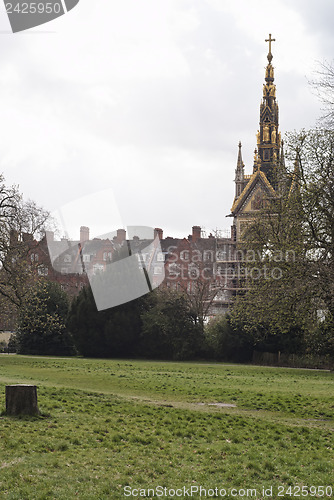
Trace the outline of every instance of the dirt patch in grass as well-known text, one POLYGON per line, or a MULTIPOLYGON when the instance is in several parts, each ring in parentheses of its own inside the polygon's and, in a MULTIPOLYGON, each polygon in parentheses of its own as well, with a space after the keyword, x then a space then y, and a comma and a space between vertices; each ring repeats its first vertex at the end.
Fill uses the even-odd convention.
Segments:
POLYGON ((237 406, 236 404, 217 402, 212 402, 204 403, 200 402, 202 403, 196 403, 200 406, 214 406, 220 408, 236 408, 237 406))

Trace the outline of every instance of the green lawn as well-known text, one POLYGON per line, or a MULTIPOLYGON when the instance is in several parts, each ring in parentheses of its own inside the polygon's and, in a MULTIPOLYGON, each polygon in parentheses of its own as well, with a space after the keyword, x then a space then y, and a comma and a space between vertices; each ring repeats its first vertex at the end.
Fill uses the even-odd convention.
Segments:
POLYGON ((213 497, 215 487, 227 492, 225 498, 329 498, 333 485, 334 374, 329 372, 221 364, 181 363, 34 357, 0 355, 0 391, 4 410, 4 385, 14 383, 32 383, 38 386, 39 406, 43 416, 36 418, 9 418, 3 414, 0 418, 0 499, 32 500, 37 499, 202 498, 213 497), (236 407, 220 407, 212 403, 230 403, 236 407), (196 488, 205 488, 208 496, 200 495, 196 488), (151 491, 130 491, 129 487, 151 491), (167 487, 167 496, 158 495, 167 487))

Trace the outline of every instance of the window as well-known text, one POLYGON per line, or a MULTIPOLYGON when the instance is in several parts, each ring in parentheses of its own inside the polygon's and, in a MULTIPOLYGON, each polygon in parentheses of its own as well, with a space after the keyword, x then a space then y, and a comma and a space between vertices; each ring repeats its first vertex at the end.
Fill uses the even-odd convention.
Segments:
POLYGON ((216 275, 218 276, 222 276, 223 274, 223 270, 222 266, 217 266, 216 271, 216 275))
POLYGON ((94 264, 93 269, 94 274, 100 272, 104 271, 104 266, 101 264, 94 264))
POLYGON ((88 254, 83 254, 83 262, 90 262, 91 258, 92 257, 88 254))
POLYGON ((48 274, 48 268, 45 266, 39 266, 38 269, 38 274, 41 276, 47 276, 48 274))
POLYGON ((220 261, 225 261, 226 259, 226 251, 220 250, 217 253, 217 260, 220 261))
POLYGON ((270 150, 268 149, 264 149, 264 153, 263 157, 264 161, 269 161, 270 159, 270 150))
POLYGON ((214 252, 210 250, 206 250, 205 252, 204 250, 204 261, 209 262, 214 262, 214 252))
POLYGON ((179 265, 175 264, 176 263, 173 263, 169 264, 169 274, 175 277, 179 275, 180 273, 180 269, 179 265))
POLYGON ((157 257, 157 261, 159 262, 163 262, 164 260, 164 254, 162 252, 158 252, 157 257))
POLYGON ((154 269, 154 275, 161 275, 162 273, 162 267, 160 266, 155 266, 154 269))
POLYGON ((145 263, 146 261, 147 254, 143 254, 139 253, 137 254, 138 262, 141 263, 145 263))
POLYGON ((198 279, 200 275, 200 272, 196 265, 195 266, 192 262, 188 267, 188 276, 192 279, 198 279))
POLYGON ((106 261, 111 261, 112 255, 112 253, 110 252, 104 252, 103 255, 103 260, 106 261))

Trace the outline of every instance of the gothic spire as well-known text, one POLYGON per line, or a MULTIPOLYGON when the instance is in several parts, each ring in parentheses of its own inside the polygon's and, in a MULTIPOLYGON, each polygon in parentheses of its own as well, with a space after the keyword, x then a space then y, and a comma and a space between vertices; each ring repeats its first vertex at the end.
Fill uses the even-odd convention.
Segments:
POLYGON ((239 147, 238 153, 237 166, 235 172, 235 180, 236 188, 235 195, 236 197, 240 196, 241 193, 243 189, 244 179, 244 164, 242 158, 242 150, 241 152, 242 145, 240 140, 239 142, 238 149, 239 147))
POLYGON ((274 184, 275 173, 279 162, 280 144, 280 138, 278 130, 278 106, 276 102, 276 87, 274 83, 274 69, 271 63, 273 58, 271 50, 271 45, 274 40, 269 33, 269 38, 264 41, 269 42, 269 51, 267 56, 268 62, 265 71, 265 82, 263 85, 263 97, 260 108, 260 127, 257 136, 257 145, 260 168, 266 175, 270 183, 274 184))
POLYGON ((241 141, 239 141, 238 147, 239 149, 238 154, 237 165, 237 169, 242 170, 244 168, 244 164, 242 158, 242 150, 241 152, 242 146, 241 141))

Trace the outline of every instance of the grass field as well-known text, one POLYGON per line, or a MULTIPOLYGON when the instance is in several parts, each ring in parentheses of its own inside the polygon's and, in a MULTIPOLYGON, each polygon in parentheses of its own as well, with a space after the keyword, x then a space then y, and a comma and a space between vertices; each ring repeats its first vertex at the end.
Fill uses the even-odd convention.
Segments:
POLYGON ((23 500, 48 499, 205 498, 224 498, 330 498, 334 489, 333 424, 334 406, 334 374, 329 372, 236 365, 55 358, 0 355, 0 391, 4 410, 4 385, 15 383, 32 383, 38 386, 39 405, 42 415, 37 418, 10 418, 3 413, 0 418, 0 498, 23 500), (232 407, 223 407, 217 403, 236 405, 232 407))

